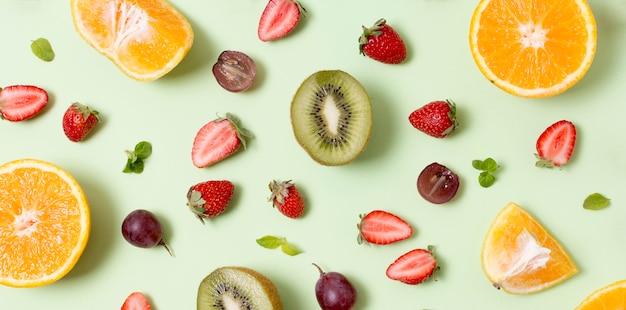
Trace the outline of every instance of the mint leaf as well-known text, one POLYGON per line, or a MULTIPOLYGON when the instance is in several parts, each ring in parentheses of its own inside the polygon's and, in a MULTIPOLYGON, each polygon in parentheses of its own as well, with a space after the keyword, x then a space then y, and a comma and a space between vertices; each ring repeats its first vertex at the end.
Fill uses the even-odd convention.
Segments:
POLYGON ((481 160, 473 160, 472 163, 472 165, 475 169, 480 170, 484 170, 483 167, 483 161, 481 160))
POLYGON ((301 251, 296 248, 292 245, 286 242, 282 244, 281 248, 282 252, 288 255, 293 256, 297 255, 301 253, 301 251))
POLYGON ((594 194, 591 194, 587 197, 586 198, 583 203, 583 208, 590 210, 599 210, 608 207, 610 200, 601 194, 597 193, 592 193, 594 194))
POLYGON ((137 157, 138 158, 144 160, 142 159, 147 159, 152 153, 152 146, 149 142, 145 141, 143 141, 138 143, 135 147, 135 148, 134 152, 137 157))
POLYGON ((279 247, 285 242, 284 238, 280 238, 273 236, 267 235, 256 240, 257 244, 265 248, 271 249, 275 249, 279 247))
POLYGON ((482 169, 480 170, 491 172, 495 172, 499 168, 495 160, 491 158, 486 158, 482 163, 482 169))
POLYGON ((301 253, 301 251, 289 243, 287 242, 286 238, 276 237, 277 236, 266 235, 256 240, 257 244, 265 248, 271 249, 275 249, 281 247, 282 252, 288 255, 293 256, 297 255, 301 253))
POLYGON ((478 177, 478 181, 481 186, 486 188, 491 186, 495 181, 495 177, 493 174, 498 170, 499 166, 496 161, 492 158, 489 157, 484 160, 472 160, 472 166, 476 169, 481 171, 478 177))
POLYGON ((490 173, 486 171, 484 171, 480 173, 478 179, 479 183, 481 186, 486 188, 492 186, 495 181, 495 177, 490 173))
POLYGON ((55 54, 48 40, 44 38, 39 38, 31 42, 31 49, 34 55, 40 59, 44 61, 49 62, 53 60, 55 56, 55 54))
POLYGON ((133 151, 126 150, 125 152, 128 158, 125 166, 123 170, 124 173, 142 173, 144 169, 144 160, 148 158, 152 153, 152 147, 150 143, 145 141, 137 143, 133 151))

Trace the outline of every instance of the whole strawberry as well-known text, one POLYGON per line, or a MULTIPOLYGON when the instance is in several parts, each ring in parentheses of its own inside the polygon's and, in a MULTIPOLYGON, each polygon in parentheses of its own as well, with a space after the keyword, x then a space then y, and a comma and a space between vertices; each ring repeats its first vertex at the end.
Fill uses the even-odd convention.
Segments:
POLYGON ((268 200, 273 202, 273 206, 277 208, 281 213, 290 218, 298 218, 302 216, 304 212, 304 201, 298 189, 291 180, 280 182, 274 180, 269 183, 269 188, 272 193, 268 200))
POLYGON ((388 64, 398 64, 403 62, 406 58, 406 45, 400 36, 392 27, 387 24, 385 19, 379 19, 373 26, 369 28, 362 26, 363 32, 359 39, 359 47, 360 53, 378 61, 388 64))
POLYGON ((456 117, 456 106, 454 102, 450 100, 443 101, 433 101, 414 111, 409 116, 409 122, 417 129, 431 136, 438 138, 443 138, 453 134, 458 126, 458 123, 456 117))
POLYGON ((64 113, 62 124, 64 132, 70 141, 77 142, 84 140, 87 135, 94 129, 99 122, 99 112, 91 109, 87 106, 76 102, 71 104, 64 113))
POLYGON ((232 182, 225 180, 209 180, 211 181, 202 182, 191 186, 187 194, 187 205, 194 214, 204 223, 204 218, 212 218, 221 214, 229 204, 234 193, 234 185, 232 182))

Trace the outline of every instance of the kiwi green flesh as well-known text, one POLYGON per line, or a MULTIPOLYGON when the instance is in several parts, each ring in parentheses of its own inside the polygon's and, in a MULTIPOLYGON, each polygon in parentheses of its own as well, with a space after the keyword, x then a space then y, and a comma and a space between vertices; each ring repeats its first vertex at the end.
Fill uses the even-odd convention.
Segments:
POLYGON ((283 306, 277 288, 271 280, 262 274, 252 269, 246 267, 230 266, 218 268, 205 277, 201 282, 198 289, 197 302, 197 310, 212 310, 216 309, 233 310, 282 310, 283 306))
POLYGON ((372 107, 370 98, 364 87, 352 75, 340 70, 326 70, 316 72, 304 80, 294 96, 291 105, 291 122, 296 140, 301 146, 314 160, 323 165, 336 166, 348 164, 358 157, 366 148, 372 132, 372 107))

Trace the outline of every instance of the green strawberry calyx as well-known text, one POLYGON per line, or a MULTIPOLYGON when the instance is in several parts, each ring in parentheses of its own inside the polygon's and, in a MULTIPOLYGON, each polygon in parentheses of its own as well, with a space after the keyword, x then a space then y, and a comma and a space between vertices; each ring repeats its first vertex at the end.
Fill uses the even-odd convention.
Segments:
POLYGON ((358 38, 359 44, 359 53, 365 55, 364 48, 364 47, 369 41, 369 37, 374 36, 374 37, 378 36, 382 34, 381 30, 386 23, 386 19, 382 18, 375 22, 373 26, 369 27, 362 26, 363 31, 362 35, 358 38))

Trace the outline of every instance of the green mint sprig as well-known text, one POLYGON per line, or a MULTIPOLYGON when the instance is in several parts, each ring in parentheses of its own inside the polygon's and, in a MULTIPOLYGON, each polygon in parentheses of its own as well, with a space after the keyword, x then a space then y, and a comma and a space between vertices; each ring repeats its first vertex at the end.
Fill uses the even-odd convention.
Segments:
POLYGON ((53 60, 55 56, 55 54, 52 48, 50 43, 47 39, 43 38, 39 38, 31 42, 31 49, 34 55, 40 59, 44 61, 49 62, 53 60))
POLYGON ((601 194, 597 193, 593 193, 586 197, 586 198, 583 203, 583 207, 584 209, 593 210, 600 210, 605 208, 609 206, 610 200, 601 194))
POLYGON ((472 160, 472 166, 476 169, 481 171, 478 177, 478 181, 481 186, 486 188, 492 186, 496 179, 493 174, 498 170, 499 166, 495 160, 489 157, 484 160, 472 160))
POLYGON ((281 248, 282 252, 288 255, 293 256, 297 255, 302 252, 291 244, 287 242, 286 238, 279 237, 267 235, 256 240, 257 244, 265 248, 270 249, 275 249, 279 247, 281 248))
POLYGON ((152 145, 146 141, 142 141, 137 143, 133 151, 125 150, 128 158, 126 165, 123 170, 124 173, 135 173, 139 174, 143 172, 144 168, 144 162, 152 153, 152 145))

